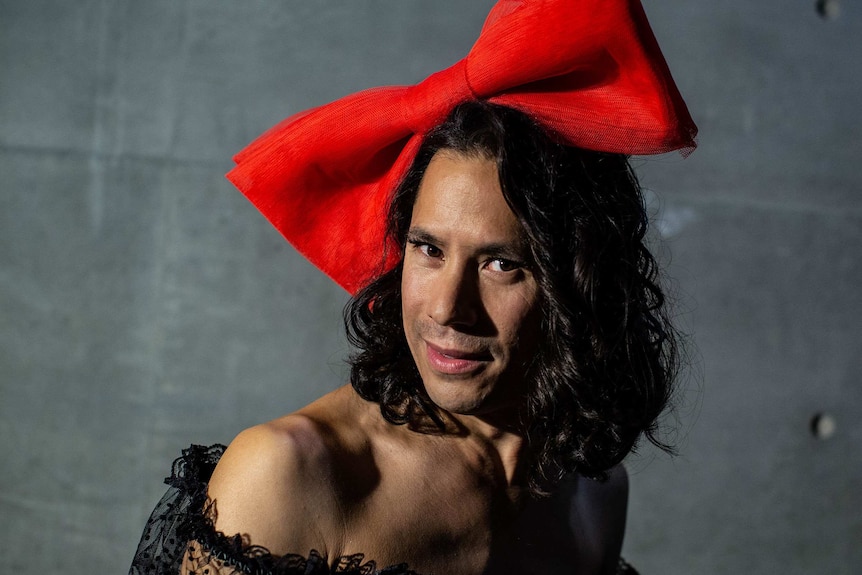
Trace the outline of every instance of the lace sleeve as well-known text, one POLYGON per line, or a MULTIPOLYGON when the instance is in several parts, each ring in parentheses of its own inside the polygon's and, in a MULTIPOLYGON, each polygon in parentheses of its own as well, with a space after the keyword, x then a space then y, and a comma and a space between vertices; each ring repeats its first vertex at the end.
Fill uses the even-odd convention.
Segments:
POLYGON ((223 445, 204 446, 192 445, 173 463, 171 476, 165 479, 169 489, 157 504, 146 524, 128 575, 177 575, 188 543, 195 540, 193 533, 199 530, 206 522, 208 512, 206 498, 207 483, 225 448, 223 445))

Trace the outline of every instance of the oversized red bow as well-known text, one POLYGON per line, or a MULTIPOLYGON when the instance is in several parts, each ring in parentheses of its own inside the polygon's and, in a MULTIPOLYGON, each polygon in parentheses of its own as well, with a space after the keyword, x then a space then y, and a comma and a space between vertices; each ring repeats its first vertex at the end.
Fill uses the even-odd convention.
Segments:
POLYGON ((638 0, 500 0, 490 12, 480 36, 466 58, 416 85, 369 89, 296 115, 277 124, 234 157, 237 165, 227 176, 298 250, 351 294, 380 271, 386 212, 390 195, 413 160, 424 133, 441 122, 456 104, 475 98, 523 110, 569 144, 588 149, 629 154, 655 154, 682 148, 684 155, 694 150, 697 130, 676 87, 638 0))

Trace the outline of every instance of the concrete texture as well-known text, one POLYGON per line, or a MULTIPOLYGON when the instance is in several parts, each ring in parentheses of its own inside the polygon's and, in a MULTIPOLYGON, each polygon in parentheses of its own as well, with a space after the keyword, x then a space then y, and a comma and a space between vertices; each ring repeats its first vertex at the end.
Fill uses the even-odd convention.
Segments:
MULTIPOLYGON (((474 39, 492 2, 202 0, 0 0, 0 461, 0 538, 4 543, 0 573, 124 573, 172 460, 187 443, 228 442, 240 429, 296 409, 346 379, 340 312, 347 296, 297 255, 223 177, 233 153, 280 118, 365 87, 414 82, 462 57, 474 39)), ((680 323, 692 336, 692 363, 675 416, 680 457, 670 458, 646 448, 629 461, 632 495, 625 554, 644 574, 854 574, 862 571, 862 394, 859 383, 862 304, 862 200, 860 194, 862 59, 862 5, 844 0, 834 19, 820 18, 812 1, 714 2, 691 0, 647 4, 654 29, 701 131, 699 150, 686 161, 675 155, 636 161, 656 214, 655 238, 676 287, 680 323), (833 436, 816 440, 808 424, 820 412, 836 422, 833 436)))

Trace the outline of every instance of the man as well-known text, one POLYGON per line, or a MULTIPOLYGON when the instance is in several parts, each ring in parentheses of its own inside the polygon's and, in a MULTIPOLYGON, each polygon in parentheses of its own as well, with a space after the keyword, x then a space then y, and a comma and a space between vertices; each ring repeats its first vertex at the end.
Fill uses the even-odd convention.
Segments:
POLYGON ((390 210, 390 228, 404 251, 398 265, 356 297, 348 316, 360 352, 354 359, 353 386, 343 387, 296 413, 241 433, 224 454, 209 485, 220 532, 247 534, 250 542, 277 554, 307 554, 311 548, 330 558, 362 553, 382 566, 404 562, 419 573, 615 573, 625 525, 627 482, 622 466, 612 467, 604 484, 570 473, 557 485, 559 473, 573 469, 595 475, 618 463, 642 428, 649 429, 668 395, 668 373, 652 343, 669 335, 650 308, 652 260, 643 249, 643 204, 623 158, 586 152, 554 144, 527 116, 510 109, 472 101, 456 108, 447 121, 429 134, 390 210), (556 336, 572 349, 569 382, 554 346, 556 336), (532 413, 530 403, 542 403, 541 395, 550 393, 558 414, 532 413), (602 413, 601 395, 608 395, 616 413, 602 413), (647 389, 640 395, 624 387, 639 383, 647 389), (602 249, 602 255, 578 254, 583 249, 602 249), (589 303, 591 288, 606 290, 589 303), (550 174, 544 166, 557 165, 560 173, 550 174), (605 442, 592 454, 589 442, 605 442), (555 495, 542 499, 541 487, 555 495), (599 424, 577 420, 593 416, 599 424), (619 260, 627 254, 642 260, 619 260))
MULTIPOLYGON (((638 185, 626 155, 693 147, 695 129, 658 53, 639 5, 623 1, 498 3, 469 58, 419 85, 358 94, 298 116, 263 136, 237 157, 238 167, 229 176, 295 246, 355 295, 344 315, 355 350, 350 383, 297 412, 240 433, 222 455, 220 449, 191 448, 175 463, 172 488, 150 519, 132 573, 375 573, 486 574, 619 573, 628 481, 620 463, 642 435, 660 445, 654 429, 670 395, 676 366, 674 330, 667 324, 655 261, 643 243, 647 221, 638 185), (486 98, 477 86, 502 84, 483 49, 497 53, 512 35, 538 58, 539 81, 486 98)), ((499 63, 501 77, 511 75, 511 54, 499 63)))

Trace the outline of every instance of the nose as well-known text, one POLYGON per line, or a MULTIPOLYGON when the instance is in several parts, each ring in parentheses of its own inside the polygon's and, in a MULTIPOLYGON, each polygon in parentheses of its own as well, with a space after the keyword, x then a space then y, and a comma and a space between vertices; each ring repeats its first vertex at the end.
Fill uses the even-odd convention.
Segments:
POLYGON ((453 266, 446 266, 434 279, 431 291, 428 314, 438 325, 456 328, 458 327, 467 328, 475 325, 480 312, 481 305, 477 271, 453 266))

